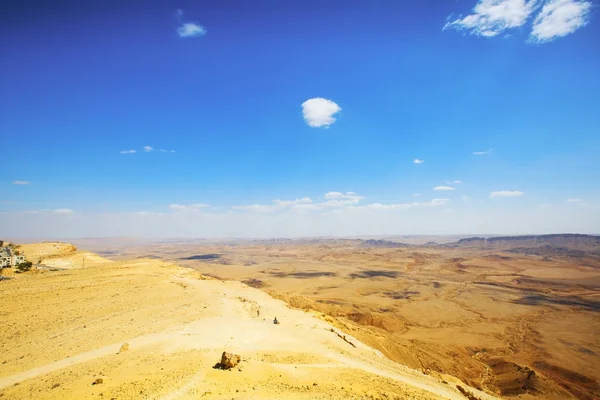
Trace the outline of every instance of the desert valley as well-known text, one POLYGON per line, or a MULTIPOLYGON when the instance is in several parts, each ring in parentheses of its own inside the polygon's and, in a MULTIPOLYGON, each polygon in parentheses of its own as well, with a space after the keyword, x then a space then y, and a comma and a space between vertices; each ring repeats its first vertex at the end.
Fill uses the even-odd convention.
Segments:
POLYGON ((333 238, 217 241, 195 240, 144 241, 133 239, 78 239, 69 244, 54 242, 22 244, 16 248, 37 266, 23 274, 4 268, 0 291, 3 297, 0 357, 0 397, 10 399, 33 398, 175 399, 196 398, 314 398, 593 399, 599 397, 600 327, 600 237, 583 235, 550 235, 534 237, 436 238, 337 239, 333 238), (224 350, 241 355, 241 364, 228 371, 214 368, 224 350))

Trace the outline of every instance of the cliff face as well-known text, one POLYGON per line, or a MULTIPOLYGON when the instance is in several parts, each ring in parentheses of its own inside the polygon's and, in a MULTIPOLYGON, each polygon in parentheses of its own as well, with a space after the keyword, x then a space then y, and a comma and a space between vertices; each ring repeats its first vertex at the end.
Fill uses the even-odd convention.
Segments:
POLYGON ((486 238, 476 237, 462 239, 454 243, 447 245, 453 247, 478 248, 485 248, 503 250, 508 250, 522 248, 554 247, 558 248, 588 252, 596 252, 600 251, 600 236, 580 234, 553 234, 549 235, 506 236, 504 236, 486 238))

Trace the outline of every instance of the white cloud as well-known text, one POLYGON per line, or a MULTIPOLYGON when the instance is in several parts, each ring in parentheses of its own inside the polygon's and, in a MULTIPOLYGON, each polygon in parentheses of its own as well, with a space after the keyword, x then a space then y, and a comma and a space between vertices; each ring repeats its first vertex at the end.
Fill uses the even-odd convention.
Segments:
POLYGON ((516 197, 524 195, 524 193, 520 191, 492 191, 489 196, 490 198, 503 197, 516 197))
POLYGON ((144 146, 143 149, 145 152, 151 152, 155 150, 150 146, 144 146))
POLYGON ((492 149, 490 149, 486 151, 476 151, 472 153, 475 155, 484 155, 488 154, 492 152, 492 149))
POLYGON ((71 209, 63 208, 60 208, 52 210, 53 213, 60 214, 71 214, 75 212, 71 209))
POLYGON ((272 204, 256 204, 237 206, 232 207, 233 210, 248 211, 252 212, 265 213, 269 213, 291 208, 297 206, 307 205, 311 205, 312 201, 309 197, 305 197, 292 200, 283 200, 277 199, 273 200, 272 204))
POLYGON ((30 183, 29 181, 23 180, 16 180, 12 182, 15 185, 29 185, 30 183))
POLYGON ((413 160, 413 163, 417 164, 421 164, 424 163, 424 160, 421 160, 416 158, 416 159, 413 160))
POLYGON ((163 213, 146 211, 137 211, 139 212, 134 212, 131 214, 142 216, 160 216, 164 215, 163 213))
POLYGON ((343 207, 349 205, 353 205, 359 203, 364 197, 358 195, 354 192, 348 192, 344 193, 338 192, 327 192, 324 197, 328 201, 318 204, 322 208, 330 208, 343 207))
POLYGON ((583 202, 583 199, 577 198, 570 198, 566 199, 567 202, 574 203, 578 203, 583 202))
POLYGON ((542 208, 550 208, 551 206, 551 204, 546 203, 544 204, 540 204, 539 207, 542 208))
POLYGON ((456 180, 452 182, 455 184, 460 184, 463 182, 459 180, 456 180))
POLYGON ((330 100, 322 98, 312 98, 302 103, 302 112, 306 123, 311 127, 328 127, 336 121, 334 115, 342 110, 336 103, 330 100))
POLYGON ((450 191, 455 190, 455 188, 450 186, 437 186, 432 189, 435 191, 450 191))
POLYGON ((449 199, 432 199, 431 201, 425 202, 402 203, 394 204, 388 204, 374 203, 370 204, 365 207, 360 207, 361 209, 382 210, 404 210, 416 207, 435 207, 442 206, 446 205, 449 199))
POLYGON ((535 18, 530 38, 533 42, 542 43, 547 42, 574 32, 587 24, 589 12, 592 6, 591 1, 561 0, 550 0, 545 3, 540 12, 535 18))
POLYGON ((310 198, 306 197, 294 200, 282 200, 276 199, 270 204, 256 204, 237 206, 232 207, 233 210, 239 210, 266 213, 274 212, 289 209, 298 211, 319 210, 342 208, 349 206, 355 205, 361 201, 363 197, 358 195, 354 192, 329 192, 324 195, 325 201, 314 204, 310 198))
POLYGON ((131 154, 136 153, 136 150, 124 150, 119 152, 121 153, 119 154, 131 154))
POLYGON ((421 195, 421 193, 413 193, 412 195, 416 197, 422 196, 421 195))
POLYGON ((206 33, 206 29, 202 26, 196 23, 192 22, 186 22, 179 26, 177 30, 179 37, 183 38, 204 36, 206 33))
POLYGON ((198 210, 210 207, 210 205, 202 203, 197 203, 195 204, 184 205, 180 204, 171 204, 170 203, 169 208, 176 211, 198 211, 198 210))
POLYGON ((465 31, 471 34, 487 37, 493 37, 498 35, 509 29, 516 28, 524 25, 531 15, 534 10, 538 0, 479 0, 473 9, 473 13, 464 17, 448 22, 442 29, 447 29, 452 28, 461 31, 465 31))

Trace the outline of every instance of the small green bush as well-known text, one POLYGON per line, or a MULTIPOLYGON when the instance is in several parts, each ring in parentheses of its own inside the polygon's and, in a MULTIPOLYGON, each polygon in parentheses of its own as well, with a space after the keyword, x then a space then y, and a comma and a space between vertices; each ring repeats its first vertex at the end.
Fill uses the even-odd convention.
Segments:
POLYGON ((33 265, 31 261, 26 261, 17 265, 16 268, 18 272, 24 272, 28 271, 32 268, 32 264, 33 265))

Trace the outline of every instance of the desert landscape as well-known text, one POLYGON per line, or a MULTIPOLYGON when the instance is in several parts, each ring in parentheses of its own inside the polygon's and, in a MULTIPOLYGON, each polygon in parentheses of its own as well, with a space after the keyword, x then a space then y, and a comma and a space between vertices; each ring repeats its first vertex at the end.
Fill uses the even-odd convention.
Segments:
POLYGON ((411 244, 389 239, 312 239, 243 241, 79 239, 66 243, 21 244, 18 248, 39 267, 20 274, 5 268, 0 290, 5 301, 2 306, 0 394, 3 398, 136 398, 169 399, 209 397, 214 398, 446 398, 593 399, 599 397, 600 323, 600 237, 558 235, 537 237, 459 239, 435 244, 428 238, 414 239, 411 244), (242 363, 228 372, 213 368, 224 350, 241 355, 242 363))

